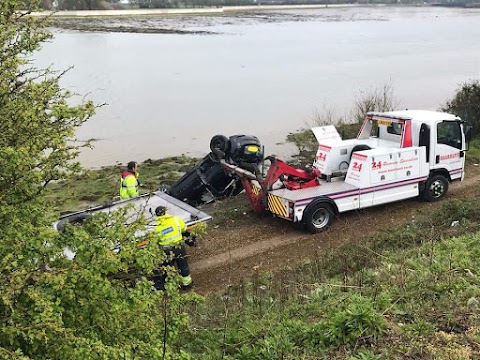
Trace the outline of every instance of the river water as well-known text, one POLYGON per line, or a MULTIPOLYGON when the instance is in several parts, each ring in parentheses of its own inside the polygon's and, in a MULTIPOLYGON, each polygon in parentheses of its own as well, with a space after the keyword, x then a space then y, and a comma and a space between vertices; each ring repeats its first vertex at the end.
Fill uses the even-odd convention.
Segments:
POLYGON ((437 109, 451 97, 462 82, 480 78, 480 9, 456 9, 421 7, 355 7, 261 12, 222 17, 204 16, 146 18, 140 21, 149 26, 158 26, 188 30, 201 30, 216 33, 207 35, 187 34, 94 33, 54 30, 54 40, 35 55, 37 66, 49 66, 61 70, 74 66, 62 80, 62 85, 99 103, 106 103, 88 123, 78 130, 77 135, 81 139, 96 138, 95 147, 80 154, 80 162, 88 168, 181 154, 200 156, 208 152, 209 140, 215 134, 255 134, 266 147, 266 153, 286 157, 293 151, 291 146, 281 145, 289 132, 308 126, 316 110, 334 109, 339 116, 348 116, 356 98, 361 93, 391 83, 401 108, 437 109))

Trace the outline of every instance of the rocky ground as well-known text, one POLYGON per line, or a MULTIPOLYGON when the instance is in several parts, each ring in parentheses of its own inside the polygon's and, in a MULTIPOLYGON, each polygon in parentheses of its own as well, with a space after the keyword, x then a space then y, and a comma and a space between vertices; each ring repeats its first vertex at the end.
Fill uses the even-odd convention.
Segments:
MULTIPOLYGON (((342 214, 326 232, 313 235, 285 220, 268 216, 258 216, 251 210, 245 194, 241 194, 234 198, 218 202, 203 207, 203 210, 213 215, 215 220, 210 224, 208 233, 201 239, 195 248, 189 248, 190 264, 195 284, 194 291, 203 294, 224 289, 230 285, 234 285, 258 272, 276 272, 288 266, 293 266, 316 256, 321 256, 322 252, 347 244, 359 242, 366 237, 381 233, 409 222, 418 214, 439 206, 439 203, 428 203, 417 199, 413 199, 362 210, 342 214)), ((463 198, 467 200, 480 191, 480 167, 471 165, 468 169, 465 181, 451 184, 447 198, 463 198)))

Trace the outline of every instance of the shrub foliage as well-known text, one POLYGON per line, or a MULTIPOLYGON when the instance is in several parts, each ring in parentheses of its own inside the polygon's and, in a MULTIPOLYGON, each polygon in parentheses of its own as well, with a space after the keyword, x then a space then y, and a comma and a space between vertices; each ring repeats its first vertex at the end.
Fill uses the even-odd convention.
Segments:
POLYGON ((0 234, 0 359, 187 359, 187 355, 177 348, 172 347, 178 331, 189 320, 182 310, 194 296, 180 296, 175 281, 169 282, 165 291, 154 291, 149 281, 137 281, 135 286, 124 280, 133 272, 136 277, 147 275, 161 264, 163 254, 152 239, 147 249, 138 249, 135 234, 142 229, 143 223, 141 216, 132 226, 124 226, 126 213, 117 213, 111 217, 99 216, 84 227, 70 227, 62 234, 53 231, 52 223, 58 215, 51 211, 52 207, 45 199, 46 185, 66 178, 80 169, 74 160, 81 147, 90 145, 76 141, 74 131, 94 114, 95 105, 88 101, 76 101, 77 105, 71 105, 71 94, 58 85, 61 74, 45 69, 34 69, 28 58, 51 35, 44 29, 44 20, 37 20, 22 12, 29 5, 20 0, 1 0, 0 5, 0 120, 0 223, 2 227, 0 234), (77 254, 72 261, 65 254, 66 247, 77 254), (116 254, 111 250, 118 244, 122 245, 120 253, 116 254))
POLYGON ((472 81, 463 83, 456 92, 453 98, 447 101, 443 108, 443 110, 454 114, 462 118, 463 120, 468 121, 473 125, 473 132, 474 136, 478 136, 480 133, 480 80, 472 80, 472 81))

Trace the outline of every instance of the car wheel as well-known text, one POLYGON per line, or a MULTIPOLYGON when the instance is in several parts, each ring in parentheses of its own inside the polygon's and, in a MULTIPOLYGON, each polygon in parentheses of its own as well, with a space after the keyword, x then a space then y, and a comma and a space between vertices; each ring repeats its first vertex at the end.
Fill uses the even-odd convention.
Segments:
POLYGON ((229 140, 226 136, 222 135, 217 135, 213 136, 210 142, 210 150, 214 153, 220 152, 225 153, 228 151, 229 145, 229 140))

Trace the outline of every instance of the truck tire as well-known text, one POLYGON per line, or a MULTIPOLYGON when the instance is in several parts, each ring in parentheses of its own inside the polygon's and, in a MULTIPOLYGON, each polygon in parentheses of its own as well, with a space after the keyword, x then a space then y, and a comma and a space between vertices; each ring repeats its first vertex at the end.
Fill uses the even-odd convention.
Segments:
POLYGON ((426 201, 430 202, 434 202, 439 200, 443 198, 447 193, 449 185, 448 179, 447 179, 442 175, 438 174, 432 176, 427 180, 424 191, 423 196, 426 201))
POLYGON ((314 204, 310 207, 308 207, 304 215, 303 222, 306 226, 309 232, 313 233, 317 233, 325 231, 331 224, 334 217, 334 213, 333 209, 331 205, 326 203, 317 203, 319 204, 314 204))

